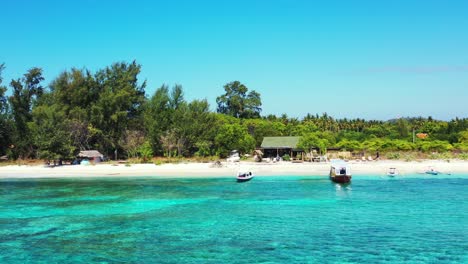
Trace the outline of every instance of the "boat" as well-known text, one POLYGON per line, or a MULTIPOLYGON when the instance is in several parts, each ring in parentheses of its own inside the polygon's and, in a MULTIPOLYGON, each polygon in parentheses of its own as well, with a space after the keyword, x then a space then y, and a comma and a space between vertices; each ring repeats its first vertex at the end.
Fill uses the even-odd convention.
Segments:
POLYGON ((425 174, 436 175, 437 175, 440 173, 432 167, 429 167, 429 169, 425 171, 425 174))
POLYGON ((399 175, 399 173, 397 169, 395 168, 390 168, 388 172, 387 171, 387 176, 393 177, 399 175))
POLYGON ((249 172, 239 172, 236 178, 237 178, 237 182, 245 182, 251 180, 254 176, 252 172, 248 171, 249 172))
POLYGON ((348 164, 345 161, 341 160, 332 160, 330 172, 329 176, 330 180, 336 183, 348 183, 350 182, 352 177, 350 168, 348 164))

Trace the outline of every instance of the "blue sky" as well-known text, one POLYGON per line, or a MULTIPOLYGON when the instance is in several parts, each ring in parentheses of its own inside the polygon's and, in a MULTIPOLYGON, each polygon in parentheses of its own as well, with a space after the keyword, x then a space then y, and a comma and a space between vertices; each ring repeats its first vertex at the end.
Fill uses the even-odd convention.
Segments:
POLYGON ((149 97, 162 84, 182 84, 187 100, 207 98, 214 111, 216 97, 224 92, 223 85, 238 79, 249 88, 260 93, 263 103, 263 115, 285 113, 293 117, 302 117, 307 113, 326 113, 339 118, 388 119, 405 116, 432 116, 439 119, 450 119, 456 117, 468 117, 468 51, 468 1, 349 0, 307 1, 292 0, 184 1, 126 1, 70 0, 66 1, 2 0, 0 14, 2 21, 0 47, 0 63, 5 62, 4 85, 34 66, 43 68, 47 84, 65 70, 85 67, 94 71, 118 61, 136 61, 142 65, 141 78, 148 80, 147 93, 149 97))

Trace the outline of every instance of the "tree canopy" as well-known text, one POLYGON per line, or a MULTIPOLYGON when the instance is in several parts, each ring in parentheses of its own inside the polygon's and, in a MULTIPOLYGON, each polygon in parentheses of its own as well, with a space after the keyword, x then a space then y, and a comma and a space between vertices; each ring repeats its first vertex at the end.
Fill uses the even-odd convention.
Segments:
POLYGON ((216 98, 217 112, 212 112, 206 99, 186 100, 182 85, 162 85, 150 96, 146 96, 146 81, 140 79, 141 66, 134 61, 129 63, 119 62, 93 72, 85 68, 81 69, 73 68, 62 73, 45 86, 41 68, 33 67, 22 76, 11 81, 9 87, 3 84, 2 72, 6 66, 0 63, 0 156, 8 154, 9 158, 37 158, 49 160, 72 159, 81 150, 95 149, 112 158, 116 150, 119 158, 139 158, 147 162, 153 155, 171 157, 213 156, 224 157, 234 149, 248 154, 260 146, 264 137, 279 136, 300 136, 299 146, 305 150, 317 149, 324 154, 330 148, 359 152, 398 152, 417 151, 425 155, 437 153, 463 153, 468 151, 468 118, 457 118, 449 121, 436 120, 431 117, 412 117, 386 121, 357 119, 336 119, 326 114, 308 114, 302 119, 289 117, 285 114, 278 116, 272 115, 260 116, 262 105, 259 92, 251 91, 238 80, 224 85, 224 93, 216 98), (428 134, 425 138, 414 137, 415 133, 428 134))
POLYGON ((218 106, 217 111, 219 113, 225 114, 233 116, 237 118, 256 118, 260 117, 262 103, 261 102, 260 94, 253 90, 248 93, 248 88, 243 84, 238 81, 234 81, 229 83, 224 86, 225 94, 217 97, 216 101, 218 106))

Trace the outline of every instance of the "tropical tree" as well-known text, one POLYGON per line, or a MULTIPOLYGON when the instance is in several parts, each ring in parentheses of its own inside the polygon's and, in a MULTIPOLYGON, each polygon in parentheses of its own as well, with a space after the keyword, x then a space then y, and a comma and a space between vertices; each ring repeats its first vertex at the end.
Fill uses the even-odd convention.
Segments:
POLYGON ((2 77, 2 72, 4 68, 4 64, 0 64, 0 156, 5 155, 11 143, 11 138, 13 134, 13 127, 14 125, 10 117, 8 109, 8 101, 6 95, 7 87, 2 85, 3 78, 2 77))
POLYGON ((299 148, 310 151, 315 148, 319 149, 319 150, 321 154, 325 154, 327 150, 327 145, 328 147, 329 143, 327 139, 320 138, 318 134, 316 133, 306 133, 306 134, 302 136, 299 140, 298 145, 299 148))
POLYGON ((216 102, 218 106, 217 112, 233 116, 237 118, 256 118, 260 117, 261 107, 262 103, 261 102, 260 94, 253 90, 247 94, 248 88, 243 84, 238 81, 233 82, 229 83, 224 86, 225 94, 222 95, 216 98, 216 102))
POLYGON ((238 150, 243 153, 250 153, 255 147, 255 141, 253 137, 248 133, 246 128, 238 124, 223 124, 218 130, 218 132, 214 140, 215 146, 217 151, 217 155, 224 157, 227 156, 230 151, 234 150, 238 150))
POLYGON ((32 114, 32 109, 35 104, 40 98, 44 92, 44 89, 41 83, 44 79, 42 76, 42 69, 38 68, 31 68, 22 78, 11 81, 10 85, 13 89, 13 94, 9 97, 15 128, 14 139, 13 137, 14 145, 13 153, 15 157, 29 158, 34 155, 34 150, 32 135, 31 135, 28 123, 32 122, 33 117, 32 114))
POLYGON ((97 72, 95 76, 96 84, 99 88, 99 97, 96 102, 91 107, 91 122, 94 127, 104 132, 104 139, 102 143, 102 147, 107 154, 112 153, 117 149, 122 149, 122 146, 118 144, 123 140, 124 134, 126 130, 136 127, 141 127, 141 121, 140 116, 143 109, 142 106, 145 101, 145 90, 146 82, 138 84, 138 75, 141 69, 140 65, 134 61, 131 63, 116 63, 111 66, 97 72))

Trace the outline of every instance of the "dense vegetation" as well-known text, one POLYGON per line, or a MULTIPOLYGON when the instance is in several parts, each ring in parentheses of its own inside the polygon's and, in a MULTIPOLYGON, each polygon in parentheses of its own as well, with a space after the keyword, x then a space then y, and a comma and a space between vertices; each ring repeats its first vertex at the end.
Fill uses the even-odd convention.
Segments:
MULTIPOLYGON (((419 117, 383 121, 356 119, 335 119, 327 114, 317 115, 308 114, 302 120, 284 115, 278 117, 273 115, 261 116, 261 96, 255 91, 249 91, 247 87, 238 81, 230 82, 224 86, 224 93, 217 98, 217 112, 212 112, 206 99, 186 101, 182 85, 170 87, 163 85, 148 97, 145 93, 146 83, 139 81, 140 65, 135 62, 129 63, 117 63, 93 73, 86 69, 73 69, 63 72, 46 87, 41 68, 32 68, 20 78, 11 81, 8 87, 3 83, 1 75, 4 65, 0 65, 0 156, 6 155, 11 159, 72 159, 79 150, 96 149, 112 158, 116 152, 119 158, 137 158, 147 160, 155 156, 177 157, 208 156, 226 156, 233 148, 247 154, 260 145, 264 136, 303 136, 299 144, 305 149, 317 148, 322 152, 335 148, 358 152, 387 152, 389 157, 399 158, 397 152, 416 151, 420 153, 462 153, 468 151, 468 118, 443 121, 419 117), (428 136, 414 137, 415 133, 424 133, 428 136), (10 87, 11 95, 6 95, 10 87)), ((459 156, 466 157, 466 153, 459 156)))

